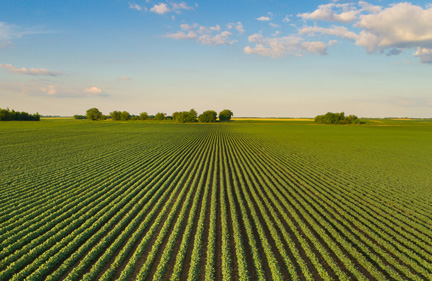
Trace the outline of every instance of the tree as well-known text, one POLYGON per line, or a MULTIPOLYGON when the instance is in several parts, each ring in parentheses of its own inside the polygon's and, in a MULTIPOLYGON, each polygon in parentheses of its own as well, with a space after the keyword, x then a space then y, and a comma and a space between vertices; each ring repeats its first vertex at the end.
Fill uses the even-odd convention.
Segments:
POLYGON ((219 120, 222 121, 230 121, 232 116, 233 116, 233 112, 227 109, 224 110, 219 113, 219 120))
POLYGON ((95 121, 96 120, 97 120, 101 119, 102 115, 102 113, 96 108, 90 108, 92 109, 88 109, 86 113, 87 119, 95 121))
POLYGON ((131 117, 129 113, 127 111, 123 111, 122 113, 121 111, 121 120, 124 121, 130 120, 130 116, 131 117))
POLYGON ((5 109, 0 109, 0 121, 40 121, 40 117, 39 113, 34 114, 30 114, 26 112, 17 112, 14 110, 10 110, 9 108, 5 109))
POLYGON ((188 118, 187 122, 196 122, 196 120, 198 116, 198 114, 196 110, 192 109, 189 112, 188 118))
POLYGON ((204 112, 199 116, 199 122, 216 122, 217 114, 215 111, 212 110, 208 110, 204 112))
POLYGON ((148 116, 147 112, 144 112, 140 113, 140 120, 144 120, 148 119, 149 116, 148 116))
POLYGON ((360 124, 360 121, 357 116, 353 115, 345 116, 344 112, 339 113, 335 113, 329 112, 324 115, 319 115, 315 117, 315 123, 322 124, 360 124))
POLYGON ((164 113, 158 112, 153 118, 153 120, 164 120, 166 115, 166 113, 164 113))
POLYGON ((196 122, 197 116, 197 112, 193 109, 189 110, 191 111, 175 112, 172 115, 172 119, 179 123, 183 123, 190 122, 188 123, 195 122, 196 122))
POLYGON ((110 115, 112 119, 112 120, 117 121, 121 120, 121 111, 114 111, 110 113, 110 115))

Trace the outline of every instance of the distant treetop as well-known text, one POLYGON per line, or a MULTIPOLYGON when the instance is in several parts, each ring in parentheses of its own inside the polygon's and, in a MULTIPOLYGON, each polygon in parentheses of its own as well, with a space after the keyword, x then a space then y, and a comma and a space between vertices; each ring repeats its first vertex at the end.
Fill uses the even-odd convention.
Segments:
POLYGON ((86 115, 87 119, 92 120, 94 121, 99 120, 103 118, 103 114, 96 108, 91 108, 86 111, 86 115))
POLYGON ((1 109, 0 107, 0 121, 40 121, 40 116, 38 113, 34 114, 30 114, 26 112, 19 112, 12 110, 8 109, 10 108, 5 109, 1 109))
POLYGON ((177 122, 180 123, 189 123, 196 122, 197 116, 197 112, 193 109, 189 110, 191 111, 175 112, 172 115, 172 119, 177 122))
POLYGON ((222 121, 230 121, 232 116, 233 116, 233 112, 230 110, 226 109, 222 111, 219 114, 219 120, 222 121))
POLYGON ((204 112, 199 116, 199 122, 211 123, 216 122, 217 114, 215 111, 211 110, 208 110, 204 112))
POLYGON ((357 116, 353 115, 345 116, 344 112, 339 113, 335 113, 329 112, 327 114, 323 115, 319 115, 315 117, 315 123, 322 124, 360 124, 360 121, 357 116))

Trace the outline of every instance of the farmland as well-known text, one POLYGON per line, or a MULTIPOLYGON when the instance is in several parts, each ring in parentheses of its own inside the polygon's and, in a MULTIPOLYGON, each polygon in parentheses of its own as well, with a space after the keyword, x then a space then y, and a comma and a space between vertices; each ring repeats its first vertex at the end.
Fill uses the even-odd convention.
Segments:
POLYGON ((21 122, 3 122, 0 126, 0 280, 231 280, 431 280, 432 273, 432 122, 419 120, 372 120, 361 126, 316 125, 307 120, 239 120, 228 123, 208 124, 179 124, 149 121, 123 122, 102 121, 97 122, 55 119, 31 123, 21 122))

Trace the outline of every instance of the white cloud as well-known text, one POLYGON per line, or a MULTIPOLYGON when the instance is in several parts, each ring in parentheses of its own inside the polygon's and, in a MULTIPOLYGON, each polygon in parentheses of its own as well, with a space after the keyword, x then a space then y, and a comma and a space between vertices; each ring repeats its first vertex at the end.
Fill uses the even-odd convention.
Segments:
POLYGON ((270 18, 266 16, 262 16, 256 19, 259 21, 270 21, 270 18))
MULTIPOLYGON (((178 14, 179 14, 181 10, 193 10, 194 8, 190 6, 188 6, 185 2, 181 2, 179 3, 170 3, 172 4, 160 3, 155 5, 149 10, 152 12, 159 14, 165 14, 169 12, 174 12, 178 14)), ((172 17, 173 21, 175 18, 173 15, 172 17)))
POLYGON ((157 4, 153 6, 150 10, 152 12, 159 14, 163 14, 167 13, 171 11, 168 6, 164 3, 160 3, 158 6, 157 4))
POLYGON ((180 3, 173 3, 171 7, 172 9, 172 10, 176 11, 181 10, 191 10, 194 8, 186 5, 188 4, 184 3, 186 2, 182 2, 180 3))
POLYGON ((298 14, 297 16, 302 18, 306 20, 316 20, 333 22, 346 23, 351 23, 355 21, 359 12, 357 9, 350 4, 339 4, 329 3, 331 4, 320 5, 314 12, 310 13, 306 13, 298 14), (343 10, 338 12, 333 10, 333 8, 338 8, 336 9, 343 10))
POLYGON ((336 40, 331 40, 328 42, 328 46, 334 46, 339 42, 336 40))
POLYGON ((48 86, 44 86, 40 87, 40 91, 41 91, 47 94, 48 95, 52 96, 56 95, 57 91, 55 86, 53 85, 46 85, 48 86))
POLYGON ((181 23, 180 28, 185 31, 191 30, 198 27, 198 24, 194 23, 193 25, 186 24, 182 24, 181 23))
POLYGON ((210 30, 215 31, 220 31, 221 29, 220 25, 217 25, 213 27, 209 27, 210 30))
POLYGON ((234 43, 234 41, 230 41, 229 38, 232 34, 232 33, 228 31, 224 31, 220 33, 215 35, 208 35, 210 34, 201 35, 198 39, 199 42, 203 44, 210 45, 230 45, 234 43))
POLYGON ((122 76, 118 79, 121 80, 132 80, 128 77, 126 76, 122 76))
POLYGON ((326 55, 327 53, 326 49, 327 51, 326 44, 323 42, 319 41, 316 41, 312 42, 305 42, 300 45, 306 50, 311 53, 317 53, 315 54, 326 55))
POLYGON ((23 67, 24 68, 17 68, 14 66, 10 64, 0 64, 0 68, 8 69, 12 72, 20 74, 34 75, 49 76, 59 76, 63 74, 59 72, 57 72, 52 71, 42 68, 38 69, 32 68, 28 69, 23 67))
POLYGON ((134 9, 138 11, 141 11, 142 9, 143 8, 139 5, 135 3, 129 3, 129 8, 134 9))
MULTIPOLYGON (((182 31, 165 35, 165 37, 181 40, 193 39, 202 44, 209 45, 230 45, 236 42, 235 40, 230 40, 232 33, 228 30, 223 31, 220 25, 209 27, 204 26, 194 23, 193 25, 185 24, 181 24, 180 27, 182 31)), ((239 21, 236 26, 236 29, 242 29, 242 25, 239 21)), ((232 24, 228 24, 226 28, 231 29, 235 26, 232 24)))
POLYGON ((279 28, 280 26, 274 23, 269 23, 269 25, 273 28, 279 28))
POLYGON ((92 87, 83 89, 85 90, 83 91, 88 94, 95 95, 101 94, 102 92, 103 91, 99 88, 95 86, 92 87))
POLYGON ((285 22, 290 22, 290 18, 289 17, 291 16, 287 15, 286 15, 282 21, 285 22))
POLYGON ((245 32, 245 30, 241 22, 237 22, 236 26, 235 27, 236 30, 241 34, 245 32))
POLYGON ((246 46, 243 51, 247 54, 256 54, 264 56, 268 56, 273 58, 280 57, 286 55, 294 55, 301 56, 303 52, 315 53, 323 55, 327 54, 326 53, 326 44, 322 42, 318 41, 312 42, 303 42, 303 38, 296 36, 292 36, 271 38, 267 38, 259 34, 254 34, 248 37, 249 42, 255 43, 255 47, 246 46))
POLYGON ((315 35, 316 33, 323 34, 331 35, 341 37, 347 39, 352 39, 354 40, 359 38, 358 34, 348 30, 346 27, 342 26, 333 26, 330 28, 326 28, 315 26, 309 26, 299 29, 299 34, 307 34, 311 36, 315 35))
POLYGON ((358 3, 361 8, 362 11, 365 11, 371 13, 379 13, 382 9, 382 7, 380 6, 376 6, 371 4, 364 1, 359 1, 359 3, 358 3))
POLYGON ((420 46, 414 54, 414 56, 419 57, 420 61, 423 63, 432 63, 432 49, 428 48, 420 48, 420 46))
POLYGON ((377 50, 382 51, 394 48, 432 48, 432 8, 426 10, 418 6, 413 5, 409 3, 399 3, 384 10, 377 14, 362 15, 359 22, 355 26, 363 29, 355 43, 364 47, 371 53, 377 50))
POLYGON ((183 40, 188 39, 194 39, 198 38, 198 36, 196 32, 191 30, 192 31, 188 31, 187 33, 180 31, 179 32, 165 35, 165 37, 167 37, 175 39, 183 40))
POLYGON ((234 28, 236 29, 239 34, 241 34, 245 32, 245 30, 242 23, 240 21, 236 23, 230 23, 226 25, 226 27, 229 31, 230 30, 234 28))

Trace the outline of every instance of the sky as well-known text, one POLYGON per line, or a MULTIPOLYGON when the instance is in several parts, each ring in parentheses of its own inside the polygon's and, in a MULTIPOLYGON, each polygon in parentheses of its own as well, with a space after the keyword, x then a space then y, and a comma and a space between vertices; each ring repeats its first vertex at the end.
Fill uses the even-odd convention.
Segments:
POLYGON ((238 0, 234 1, 148 0, 133 1, 113 0, 15 1, 2 1, 0 12, 0 107, 41 114, 67 116, 84 113, 88 108, 96 107, 106 115, 115 110, 126 110, 132 114, 183 111, 193 108, 198 111, 230 109, 238 117, 311 117, 328 112, 343 112, 361 117, 432 117, 432 1, 397 2, 393 1, 336 1, 238 0))

